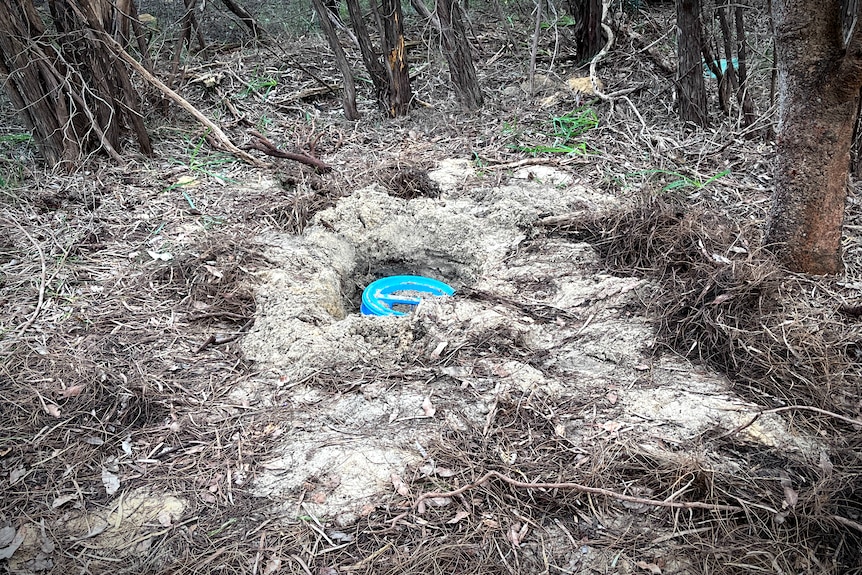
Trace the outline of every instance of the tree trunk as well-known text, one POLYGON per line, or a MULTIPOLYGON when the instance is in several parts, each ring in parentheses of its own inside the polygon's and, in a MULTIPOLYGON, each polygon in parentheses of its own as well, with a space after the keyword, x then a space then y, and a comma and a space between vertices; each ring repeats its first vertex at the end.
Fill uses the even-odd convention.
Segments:
POLYGON ((787 266, 796 271, 815 274, 832 274, 841 271, 841 236, 846 196, 853 126, 857 115, 859 93, 862 86, 862 35, 857 27, 845 51, 841 34, 841 0, 774 0, 773 8, 778 76, 779 112, 776 148, 775 190, 766 230, 766 243, 787 266))
POLYGON ((679 111, 680 119, 684 122, 691 122, 701 127, 708 127, 708 118, 705 87, 701 57, 702 47, 702 32, 700 0, 676 0, 677 24, 678 78, 679 94, 679 111))
POLYGON ((725 69, 722 74, 719 81, 719 87, 720 101, 724 101, 723 109, 730 115, 733 110, 732 99, 734 94, 738 93, 739 85, 733 60, 732 40, 730 28, 727 18, 726 11, 726 7, 721 6, 716 9, 716 17, 719 22, 719 26, 721 30, 721 45, 725 58, 725 69))
POLYGON ((439 32, 441 28, 439 19, 436 15, 431 13, 425 4, 423 0, 411 0, 411 4, 418 14, 431 23, 438 32, 439 32))
MULTIPOLYGON (((255 40, 259 41, 270 38, 268 32, 261 26, 250 12, 241 4, 234 0, 222 0, 225 6, 234 14, 246 25, 255 37, 255 40)), ((336 4, 336 13, 337 11, 337 2, 336 4)))
POLYGON ((574 31, 577 55, 580 60, 584 61, 592 59, 603 47, 606 41, 601 28, 602 0, 568 0, 569 11, 576 22, 574 31))
POLYGON ((371 78, 375 92, 375 96, 382 109, 388 109, 388 86, 386 69, 375 50, 363 18, 359 0, 347 0, 347 5, 353 29, 357 39, 364 64, 371 78))
POLYGON ((459 101, 468 109, 472 110, 480 108, 483 103, 483 95, 477 77, 465 29, 461 17, 457 0, 437 0, 437 12, 440 19, 443 50, 448 63, 451 77, 459 101))
POLYGON ((345 117, 349 120, 358 120, 360 116, 356 107, 355 84, 349 63, 343 49, 340 44, 334 27, 329 17, 330 12, 323 2, 323 0, 311 0, 319 19, 321 27, 334 54, 337 66, 342 75, 344 82, 344 87, 343 106, 345 113, 345 117))
POLYGON ((748 127, 755 123, 756 117, 748 83, 748 73, 747 58, 746 37, 744 23, 744 9, 742 5, 737 5, 734 12, 735 18, 735 28, 737 44, 737 50, 738 66, 737 70, 738 82, 737 100, 741 107, 742 112, 743 126, 748 127))
POLYGON ((387 110, 390 117, 402 116, 407 114, 412 98, 403 33, 403 18, 400 0, 382 0, 381 4, 384 46, 389 84, 389 100, 387 110))
POLYGON ((121 39, 128 37, 128 23, 121 22, 131 10, 127 5, 124 13, 102 0, 51 0, 49 4, 56 33, 50 33, 30 0, 19 0, 15 2, 0 2, 0 72, 6 92, 34 137, 47 163, 73 169, 88 154, 100 149, 108 153, 115 161, 122 162, 119 151, 124 131, 131 128, 142 152, 149 154, 152 150, 139 107, 138 97, 125 66, 103 40, 103 35, 111 34, 121 39))

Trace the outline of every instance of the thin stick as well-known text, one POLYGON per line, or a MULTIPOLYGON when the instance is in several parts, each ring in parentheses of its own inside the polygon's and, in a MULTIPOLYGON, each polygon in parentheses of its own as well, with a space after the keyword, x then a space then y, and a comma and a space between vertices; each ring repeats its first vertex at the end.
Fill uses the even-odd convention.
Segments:
POLYGON ((538 45, 538 41, 541 30, 541 20, 543 11, 542 6, 544 0, 536 0, 536 20, 531 49, 529 72, 529 89, 531 98, 535 93, 535 83, 536 61, 538 45))
POLYGON ((862 524, 840 516, 836 515, 832 515, 831 518, 837 522, 857 530, 862 534, 862 524))
POLYGON ((251 130, 250 133, 256 140, 248 144, 249 147, 261 151, 270 156, 292 160, 314 167, 320 173, 331 171, 332 167, 320 160, 304 153, 297 153, 287 152, 280 150, 267 138, 255 130, 251 130))
POLYGON ((593 89, 596 95, 603 100, 609 100, 612 99, 601 91, 598 80, 596 71, 598 62, 609 52, 614 40, 614 34, 611 28, 605 22, 609 6, 609 0, 603 0, 602 7, 602 12, 600 24, 607 37, 606 43, 603 47, 592 59, 589 66, 589 75, 593 89))
MULTIPOLYGON (((416 508, 423 501, 435 498, 451 498, 462 494, 481 485, 493 477, 517 488, 528 489, 553 489, 568 490, 604 496, 619 500, 650 506, 680 509, 704 509, 712 511, 741 512, 743 508, 739 506, 716 504, 701 502, 679 502, 659 500, 637 497, 623 494, 607 489, 588 486, 573 482, 543 483, 539 482, 535 483, 518 481, 496 471, 489 471, 477 480, 452 491, 444 492, 427 492, 420 495, 412 505, 411 509, 416 508)), ((409 513, 409 510, 397 516, 391 521, 393 525, 409 513)))
POLYGON ((598 62, 608 53, 613 44, 615 37, 613 31, 606 21, 609 8, 610 0, 603 0, 602 5, 602 14, 600 24, 607 37, 607 41, 603 48, 596 54, 590 62, 589 70, 589 74, 593 90, 597 97, 612 104, 615 98, 619 97, 627 103, 641 123, 642 128, 640 132, 642 136, 647 130, 647 126, 643 118, 633 103, 625 94, 635 90, 631 89, 625 89, 614 93, 606 94, 600 88, 596 70, 598 62))
POLYGON ((796 410, 810 411, 838 419, 843 421, 852 425, 862 426, 862 420, 853 419, 842 415, 819 408, 811 406, 797 405, 793 405, 760 411, 753 416, 751 420, 715 438, 715 440, 719 440, 729 436, 734 435, 753 425, 763 414, 773 413, 777 413, 785 411, 796 410))
POLYGON ((862 426, 862 420, 850 418, 842 415, 819 408, 811 406, 799 405, 792 405, 761 411, 758 415, 766 413, 775 413, 792 410, 801 410, 814 412, 841 420, 852 425, 862 426))

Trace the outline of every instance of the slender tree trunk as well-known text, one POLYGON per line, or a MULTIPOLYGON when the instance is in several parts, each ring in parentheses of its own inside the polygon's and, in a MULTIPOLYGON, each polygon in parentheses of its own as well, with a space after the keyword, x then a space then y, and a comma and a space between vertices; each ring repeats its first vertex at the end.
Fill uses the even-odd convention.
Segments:
POLYGON ((438 32, 440 31, 441 27, 440 22, 436 15, 431 13, 425 4, 423 0, 411 0, 411 4, 418 14, 431 23, 438 32))
POLYGON ((766 240, 772 249, 792 270, 816 274, 832 274, 841 271, 841 237, 847 189, 851 142, 862 78, 862 35, 857 27, 845 51, 841 34, 841 0, 774 0, 773 7, 778 75, 779 112, 776 148, 775 191, 767 225, 766 240))
POLYGON ((355 33, 364 64, 371 78, 377 100, 382 109, 387 109, 388 103, 388 86, 386 69, 375 50, 363 18, 359 0, 347 0, 347 5, 353 29, 355 33))
POLYGON ((701 11, 700 0, 676 0, 677 21, 679 108, 680 119, 684 122, 691 122, 701 127, 708 127, 708 118, 705 86, 703 74, 701 55, 702 49, 702 36, 701 11))
POLYGON ((483 105, 483 97, 473 62, 469 44, 456 0, 437 0, 437 10, 440 20, 444 54, 447 60, 454 87, 458 98, 467 109, 477 109, 483 105))
MULTIPOLYGON (((222 0, 223 4, 245 24, 254 35, 256 40, 260 41, 269 37, 267 31, 261 26, 250 12, 241 4, 235 0, 222 0)), ((337 12, 337 3, 336 10, 337 12)))
POLYGON ((732 99, 739 90, 735 67, 733 63, 732 36, 726 13, 726 7, 723 6, 716 9, 716 17, 719 22, 719 26, 721 30, 721 47, 723 50, 725 62, 725 68, 720 78, 719 85, 720 100, 724 102, 723 110, 729 115, 732 113, 733 109, 732 99))
POLYGON ((742 112, 743 126, 748 127, 754 123, 756 117, 748 83, 747 49, 744 22, 744 9, 741 5, 737 5, 734 12, 735 20, 735 29, 737 44, 737 51, 738 65, 737 69, 738 81, 737 100, 741 107, 742 112))
POLYGON ((389 100, 387 110, 390 117, 402 116, 407 114, 412 98, 403 32, 403 18, 400 0, 382 0, 381 4, 384 46, 389 84, 389 100))
POLYGON ((344 85, 343 106, 345 113, 345 117, 349 120, 358 120, 360 116, 356 107, 355 84, 350 66, 343 49, 340 44, 334 27, 329 17, 330 12, 324 4, 322 0, 312 0, 316 12, 322 28, 329 44, 334 54, 337 66, 343 77, 344 85))
POLYGON ((541 32, 541 25, 543 13, 543 6, 544 0, 536 0, 535 22, 531 46, 529 69, 529 95, 532 97, 535 93, 535 85, 536 63, 539 39, 541 32))

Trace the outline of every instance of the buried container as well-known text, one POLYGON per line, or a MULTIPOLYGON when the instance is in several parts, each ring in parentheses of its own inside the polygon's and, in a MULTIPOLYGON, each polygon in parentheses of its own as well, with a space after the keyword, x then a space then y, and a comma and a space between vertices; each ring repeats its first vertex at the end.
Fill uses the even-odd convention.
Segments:
POLYGON ((394 306, 401 306, 409 310, 419 305, 424 297, 450 296, 454 294, 454 289, 445 283, 429 278, 421 276, 400 275, 382 278, 373 282, 363 291, 360 310, 363 315, 378 316, 403 316, 407 314, 394 306))

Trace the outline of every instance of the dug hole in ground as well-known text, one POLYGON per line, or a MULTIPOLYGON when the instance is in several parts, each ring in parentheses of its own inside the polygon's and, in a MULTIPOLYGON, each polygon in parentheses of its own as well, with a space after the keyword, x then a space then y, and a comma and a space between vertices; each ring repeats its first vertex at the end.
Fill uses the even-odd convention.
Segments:
MULTIPOLYGON (((545 167, 524 168, 502 187, 476 187, 469 161, 449 160, 430 175, 443 188, 440 198, 399 199, 374 186, 358 191, 317 216, 301 236, 271 235, 259 239, 275 267, 261 273, 256 322, 242 347, 267 376, 249 380, 232 394, 237 403, 276 406, 289 424, 251 487, 256 496, 269 498, 281 516, 307 516, 330 531, 336 545, 346 528, 383 510, 412 512, 394 523, 414 524, 417 477, 429 478, 428 485, 457 487, 483 475, 485 468, 459 469, 434 457, 448 440, 480 446, 505 426, 512 408, 535 413, 558 439, 554 455, 582 470, 584 481, 592 482, 605 464, 593 458, 630 445, 658 460, 679 464, 694 459, 700 468, 729 475, 743 463, 701 447, 697 452, 684 451, 706 433, 738 431, 744 442, 799 452, 819 453, 816 439, 796 435, 777 414, 754 417, 763 408, 736 397, 723 377, 669 353, 655 354, 654 330, 638 302, 652 290, 647 280, 596 273, 597 255, 590 245, 551 236, 533 224, 544 215, 618 210, 617 200, 583 186, 561 171, 545 167), (430 276, 454 286, 456 297, 426 300, 408 317, 369 317, 358 314, 361 288, 379 277, 404 273, 430 276)), ((450 523, 483 521, 504 532, 522 555, 521 568, 542 565, 550 552, 554 563, 573 572, 605 571, 612 563, 625 572, 637 570, 636 564, 662 565, 665 573, 682 572, 694 567, 660 544, 640 556, 613 552, 589 544, 587 533, 607 528, 653 532, 653 539, 672 538, 672 526, 651 521, 649 504, 628 501, 614 508, 598 497, 603 513, 597 515, 585 498, 580 519, 573 513, 574 527, 529 523, 513 515, 508 525, 483 514, 483 500, 462 495, 429 499, 427 503, 450 523), (522 542, 554 540, 547 548, 522 542)), ((529 435, 517 434, 491 454, 511 469, 540 454, 529 435)), ((619 493, 651 500, 651 490, 634 479, 619 493)), ((580 494, 550 489, 551 497, 574 499, 580 494)), ((526 483, 550 480, 514 474, 511 478, 526 483)), ((688 499, 683 481, 674 497, 688 499)))

